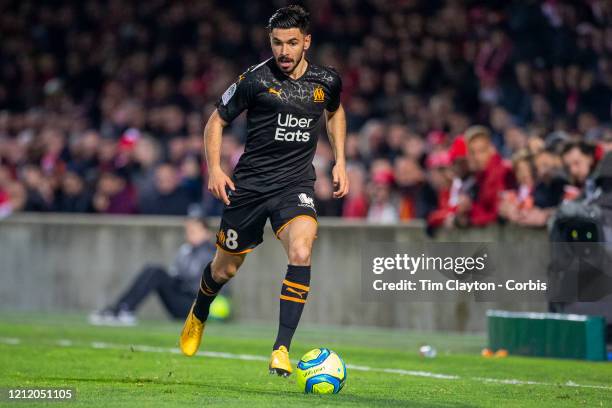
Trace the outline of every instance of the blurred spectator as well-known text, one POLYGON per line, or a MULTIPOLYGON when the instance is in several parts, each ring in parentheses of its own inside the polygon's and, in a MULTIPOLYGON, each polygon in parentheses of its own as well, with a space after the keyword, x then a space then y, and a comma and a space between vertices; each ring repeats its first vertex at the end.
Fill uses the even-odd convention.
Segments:
POLYGON ((567 183, 567 181, 563 174, 563 170, 560 157, 551 149, 544 149, 535 154, 534 159, 534 165, 536 173, 536 184, 534 190, 534 203, 537 208, 553 208, 559 205, 563 199, 564 193, 564 188, 567 183))
POLYGON ((9 168, 0 164, 0 219, 8 215, 12 212, 11 198, 9 192, 9 185, 13 182, 11 172, 9 168))
MULTIPOLYGON (((399 218, 404 221, 419 218, 425 218, 428 213, 436 206, 436 193, 427 181, 425 172, 420 166, 418 162, 413 159, 404 157, 398 157, 395 161, 393 177, 397 186, 399 198, 399 218)), ((434 166, 430 165, 429 168, 437 167, 446 163, 436 163, 434 166)))
POLYGON ((595 188, 594 181, 589 178, 595 168, 597 163, 597 159, 596 155, 597 151, 596 146, 583 141, 570 141, 563 145, 561 152, 561 158, 568 175, 570 184, 566 186, 564 199, 571 200, 578 198, 581 194, 587 197, 594 193, 595 188))
POLYGON ((108 214, 132 214, 137 212, 135 192, 128 182, 128 176, 122 171, 117 171, 113 172, 103 172, 98 181, 96 190, 93 199, 93 207, 98 212, 108 214))
POLYGON ((517 152, 512 159, 512 166, 516 183, 516 189, 503 191, 501 194, 499 206, 499 216, 507 220, 517 222, 521 213, 531 210, 534 206, 535 170, 531 155, 526 151, 517 152))
POLYGON ((53 199, 53 191, 49 179, 44 177, 41 168, 33 165, 25 165, 21 170, 20 178, 23 183, 26 190, 26 202, 23 211, 46 211, 50 210, 53 199))
POLYGON ((503 156, 507 158, 512 156, 517 153, 527 148, 527 144, 528 138, 526 132, 519 127, 513 126, 508 128, 504 132, 504 145, 503 156))
POLYGON ((436 194, 435 205, 426 217, 427 221, 428 231, 432 234, 434 228, 445 226, 449 227, 452 226, 456 206, 451 203, 451 189, 453 185, 454 175, 451 166, 451 159, 448 152, 443 151, 436 153, 430 154, 427 165, 429 170, 430 182, 436 194))
POLYGON ((365 161, 361 153, 359 143, 359 136, 353 133, 348 133, 345 144, 345 153, 347 162, 352 163, 359 163, 365 161))
POLYGON ((368 213, 368 199, 366 191, 365 178, 365 173, 362 167, 358 165, 349 165, 347 168, 347 179, 348 177, 350 187, 348 195, 344 199, 342 213, 343 217, 350 218, 365 218, 368 213))
POLYGON ((393 181, 393 173, 388 170, 380 170, 375 172, 373 178, 370 188, 371 203, 368 211, 367 220, 371 222, 389 224, 395 223, 399 220, 399 216, 396 205, 392 202, 391 188, 393 181))
POLYGON ((550 147, 539 151, 534 158, 527 152, 516 156, 514 162, 515 172, 519 188, 518 192, 506 192, 504 199, 500 207, 500 212, 503 217, 512 222, 523 226, 540 227, 545 226, 549 218, 564 198, 567 182, 563 175, 560 157, 550 147), (531 193, 527 196, 525 185, 529 185, 530 169, 535 178, 531 193), (523 196, 529 201, 521 200, 521 187, 524 191, 523 196))
POLYGON ((335 199, 332 196, 334 190, 332 180, 326 175, 318 176, 315 185, 315 197, 317 216, 332 216, 337 217, 342 215, 342 207, 343 201, 335 199))
POLYGON ((53 211, 61 212, 80 213, 84 213, 93 211, 91 194, 86 189, 84 180, 75 172, 69 171, 64 174, 58 191, 54 201, 53 211))
POLYGON ((5 208, 4 209, 5 215, 9 215, 13 213, 25 210, 27 203, 28 198, 26 190, 22 183, 16 182, 9 182, 6 187, 6 191, 8 199, 5 204, 5 208))
POLYGON ((601 142, 600 147, 601 145, 603 155, 612 151, 612 128, 609 128, 604 131, 601 142))
POLYGON ((581 141, 573 141, 564 145, 561 152, 561 157, 566 168, 572 184, 580 188, 584 187, 590 174, 594 168, 596 163, 595 154, 595 146, 581 141))
POLYGON ((185 157, 179 167, 180 177, 180 183, 179 187, 187 193, 190 203, 198 203, 202 198, 202 188, 203 184, 202 167, 198 157, 190 155, 185 157))
POLYGON ((160 146, 155 140, 149 137, 141 137, 135 144, 133 152, 133 160, 131 168, 131 179, 138 192, 138 198, 140 202, 143 195, 150 195, 154 191, 155 179, 155 168, 160 160, 160 146))
POLYGON ((191 201, 188 193, 179 183, 179 177, 175 168, 170 163, 160 164, 156 169, 155 176, 155 188, 150 194, 141 196, 139 208, 142 214, 159 215, 185 215, 191 201))
POLYGON ((212 260, 215 250, 214 244, 210 241, 211 235, 206 220, 199 214, 195 215, 190 212, 190 217, 184 222, 185 242, 179 249, 173 261, 169 267, 151 264, 145 265, 127 290, 114 302, 100 311, 92 313, 89 317, 90 323, 96 325, 132 325, 137 324, 136 311, 151 293, 157 293, 165 309, 172 318, 183 319, 187 313, 200 286, 201 270, 212 260))
POLYGON ((447 171, 443 166, 440 166, 441 174, 434 179, 432 183, 437 192, 437 205, 427 217, 427 232, 432 235, 437 227, 451 227, 455 226, 458 206, 460 197, 473 195, 473 187, 474 181, 469 166, 467 158, 467 147, 463 135, 458 135, 453 141, 445 157, 441 156, 442 160, 430 160, 431 164, 444 163, 448 161, 450 165, 447 171), (450 186, 447 186, 446 181, 447 176, 451 178, 450 186))
POLYGON ((482 126, 473 126, 466 130, 465 135, 468 148, 468 159, 475 176, 475 193, 472 199, 466 192, 459 195, 457 213, 457 220, 460 225, 486 226, 497 221, 498 215, 498 206, 501 193, 514 187, 514 178, 511 167, 503 160, 493 144, 489 130, 482 126))
POLYGON ((100 136, 98 132, 94 130, 87 130, 82 135, 73 142, 70 148, 70 168, 74 171, 85 176, 88 179, 95 178, 98 165, 98 152, 100 141, 100 136))
POLYGON ((27 200, 27 193, 23 184, 13 180, 10 170, 5 166, 0 165, 0 219, 10 215, 15 212, 24 210, 27 200))
MULTIPOLYGON (((534 204, 534 196, 535 179, 536 175, 532 158, 527 152, 519 152, 514 155, 512 162, 514 174, 516 181, 516 193, 514 197, 515 202, 518 209, 524 210, 533 208, 534 204)), ((513 195, 512 190, 507 192, 513 195)))

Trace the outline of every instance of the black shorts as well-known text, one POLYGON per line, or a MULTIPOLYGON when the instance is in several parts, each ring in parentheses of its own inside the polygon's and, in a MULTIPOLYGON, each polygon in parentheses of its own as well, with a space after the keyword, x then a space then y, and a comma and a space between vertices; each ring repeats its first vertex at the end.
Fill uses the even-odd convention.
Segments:
POLYGON ((235 191, 230 194, 230 205, 224 207, 220 228, 217 234, 217 246, 227 252, 234 254, 243 254, 251 251, 263 241, 264 226, 269 218, 273 230, 277 238, 281 232, 290 222, 299 217, 306 216, 317 220, 314 204, 314 192, 311 186, 299 186, 291 187, 275 195, 263 195, 256 193, 243 191, 237 186, 235 191))

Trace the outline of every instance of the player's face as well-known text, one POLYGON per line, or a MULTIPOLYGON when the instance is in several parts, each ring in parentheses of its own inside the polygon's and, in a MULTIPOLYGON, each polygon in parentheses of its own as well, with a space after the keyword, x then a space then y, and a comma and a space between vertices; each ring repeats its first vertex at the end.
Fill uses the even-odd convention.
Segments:
POLYGON ((311 39, 310 33, 305 35, 297 28, 290 28, 288 29, 273 29, 270 35, 271 47, 276 62, 279 68, 286 74, 291 74, 304 57, 305 51, 309 48, 311 39))

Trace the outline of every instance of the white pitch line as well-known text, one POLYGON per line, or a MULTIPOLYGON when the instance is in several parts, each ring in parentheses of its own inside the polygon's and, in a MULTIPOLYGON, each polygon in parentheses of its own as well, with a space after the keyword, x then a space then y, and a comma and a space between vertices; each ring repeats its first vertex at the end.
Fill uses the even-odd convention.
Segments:
MULTIPOLYGON (((595 385, 587 384, 580 384, 570 380, 564 383, 552 383, 535 381, 512 379, 501 379, 481 377, 466 377, 465 379, 479 382, 512 385, 567 386, 565 387, 586 388, 612 390, 612 386, 595 385)), ((391 368, 380 368, 365 366, 347 364, 347 368, 358 371, 374 372, 421 377, 449 380, 460 380, 462 377, 455 375, 391 368)), ((88 344, 91 348, 98 349, 129 350, 143 352, 181 354, 181 351, 177 348, 171 348, 143 345, 127 345, 95 341, 88 344)), ((237 354, 225 352, 199 351, 195 356, 235 360, 254 361, 268 361, 267 357, 257 355, 241 354, 237 354)), ((63 347, 77 347, 83 344, 67 339, 62 339, 55 342, 56 345, 63 347)), ((0 337, 0 343, 8 345, 18 345, 22 343, 21 339, 9 337, 0 337)))
POLYGON ((388 368, 380 369, 372 368, 371 371, 377 371, 394 374, 415 376, 420 377, 424 377, 440 379, 449 379, 451 380, 458 379, 461 377, 454 375, 440 374, 423 371, 418 371, 399 369, 394 369, 388 368))
POLYGON ((479 377, 471 377, 472 380, 480 381, 488 383, 494 383, 514 385, 535 385, 558 386, 562 386, 582 388, 608 389, 612 390, 612 387, 599 385, 579 384, 571 380, 564 383, 549 383, 533 381, 513 379, 499 379, 479 377))

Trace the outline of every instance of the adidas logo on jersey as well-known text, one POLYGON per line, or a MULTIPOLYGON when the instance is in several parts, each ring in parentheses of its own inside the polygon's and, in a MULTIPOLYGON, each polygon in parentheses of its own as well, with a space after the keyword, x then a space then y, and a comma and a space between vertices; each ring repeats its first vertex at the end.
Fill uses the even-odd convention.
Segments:
POLYGON ((282 141, 287 141, 308 142, 310 139, 310 132, 300 130, 303 129, 310 129, 313 119, 299 118, 294 116, 293 114, 285 114, 279 113, 277 119, 277 123, 279 127, 276 128, 275 136, 275 140, 282 141))

